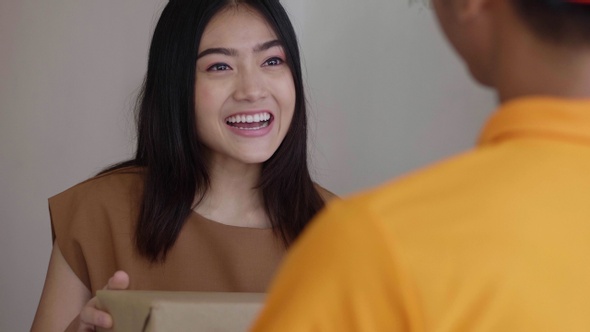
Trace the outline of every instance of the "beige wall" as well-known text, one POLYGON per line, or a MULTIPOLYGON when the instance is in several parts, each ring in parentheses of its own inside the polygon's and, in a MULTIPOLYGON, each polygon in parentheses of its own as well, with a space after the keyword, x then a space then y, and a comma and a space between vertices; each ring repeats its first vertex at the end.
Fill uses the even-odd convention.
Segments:
MULTIPOLYGON (((134 137, 131 109, 145 70, 148 42, 163 0, 0 0, 0 223, 0 331, 23 331, 29 328, 42 287, 51 247, 49 220, 46 199, 93 174, 105 166, 132 155, 134 137)), ((346 194, 370 186, 471 146, 483 121, 494 104, 492 93, 475 87, 438 33, 431 13, 422 0, 285 0, 299 33, 305 59, 312 124, 313 163, 318 182, 339 194, 346 194)))

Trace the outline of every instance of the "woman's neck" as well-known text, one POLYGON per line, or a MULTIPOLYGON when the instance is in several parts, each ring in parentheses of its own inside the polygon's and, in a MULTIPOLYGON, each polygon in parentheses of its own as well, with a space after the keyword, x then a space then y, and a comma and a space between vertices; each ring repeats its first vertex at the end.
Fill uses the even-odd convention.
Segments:
POLYGON ((205 218, 221 223, 234 226, 256 228, 267 228, 271 226, 264 208, 261 191, 257 187, 259 183, 262 164, 246 164, 233 160, 225 159, 223 160, 212 160, 209 168, 210 186, 203 198, 193 210, 205 218))

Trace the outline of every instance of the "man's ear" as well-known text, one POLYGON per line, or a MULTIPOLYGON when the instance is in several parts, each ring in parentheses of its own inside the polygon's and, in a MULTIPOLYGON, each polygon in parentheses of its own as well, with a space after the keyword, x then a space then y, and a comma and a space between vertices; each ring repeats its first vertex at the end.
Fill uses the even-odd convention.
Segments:
POLYGON ((486 13, 492 3, 496 1, 503 1, 501 0, 456 0, 456 6, 455 10, 457 14, 457 17, 460 21, 465 22, 471 21, 477 18, 486 13))

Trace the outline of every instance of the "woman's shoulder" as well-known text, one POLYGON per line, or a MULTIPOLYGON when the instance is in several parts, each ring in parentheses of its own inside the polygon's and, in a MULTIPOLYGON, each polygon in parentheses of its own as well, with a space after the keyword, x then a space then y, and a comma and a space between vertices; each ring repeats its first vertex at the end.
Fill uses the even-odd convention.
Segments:
POLYGON ((314 183, 314 186, 316 190, 320 195, 324 202, 326 202, 326 203, 332 200, 332 199, 339 198, 338 196, 325 188, 316 183, 314 183))
POLYGON ((140 193, 143 186, 143 181, 144 169, 140 167, 124 167, 108 171, 97 175, 77 184, 54 196, 49 199, 50 202, 68 201, 72 202, 89 201, 119 201, 123 197, 135 196, 140 193))
POLYGON ((132 247, 131 236, 134 224, 138 214, 143 185, 143 169, 136 167, 121 167, 92 177, 54 196, 49 199, 49 208, 53 240, 57 243, 67 263, 88 288, 94 289, 97 284, 103 285, 102 274, 109 275, 114 271, 114 251, 132 247), (100 282, 95 281, 100 274, 100 282))
POLYGON ((109 233, 111 229, 117 229, 127 231, 132 222, 136 220, 141 203, 143 185, 141 168, 125 167, 100 174, 78 184, 54 196, 49 199, 49 210, 54 238, 61 238, 60 247, 64 251, 68 241, 74 238, 82 238, 87 242, 96 237, 104 238, 104 234, 109 233))

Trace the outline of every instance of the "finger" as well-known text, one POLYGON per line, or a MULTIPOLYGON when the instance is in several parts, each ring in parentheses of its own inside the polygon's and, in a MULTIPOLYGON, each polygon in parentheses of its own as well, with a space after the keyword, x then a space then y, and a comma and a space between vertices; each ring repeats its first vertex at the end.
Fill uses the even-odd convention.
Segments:
POLYGON ((106 289, 113 290, 123 290, 128 288, 129 286, 129 277, 127 273, 123 271, 116 271, 113 275, 109 280, 107 284, 106 289))
POLYGON ((96 298, 92 298, 87 304, 80 313, 80 319, 82 330, 87 330, 86 327, 91 326, 89 327, 99 326, 97 327, 107 328, 107 329, 112 327, 112 320, 111 316, 107 313, 96 309, 96 298))

